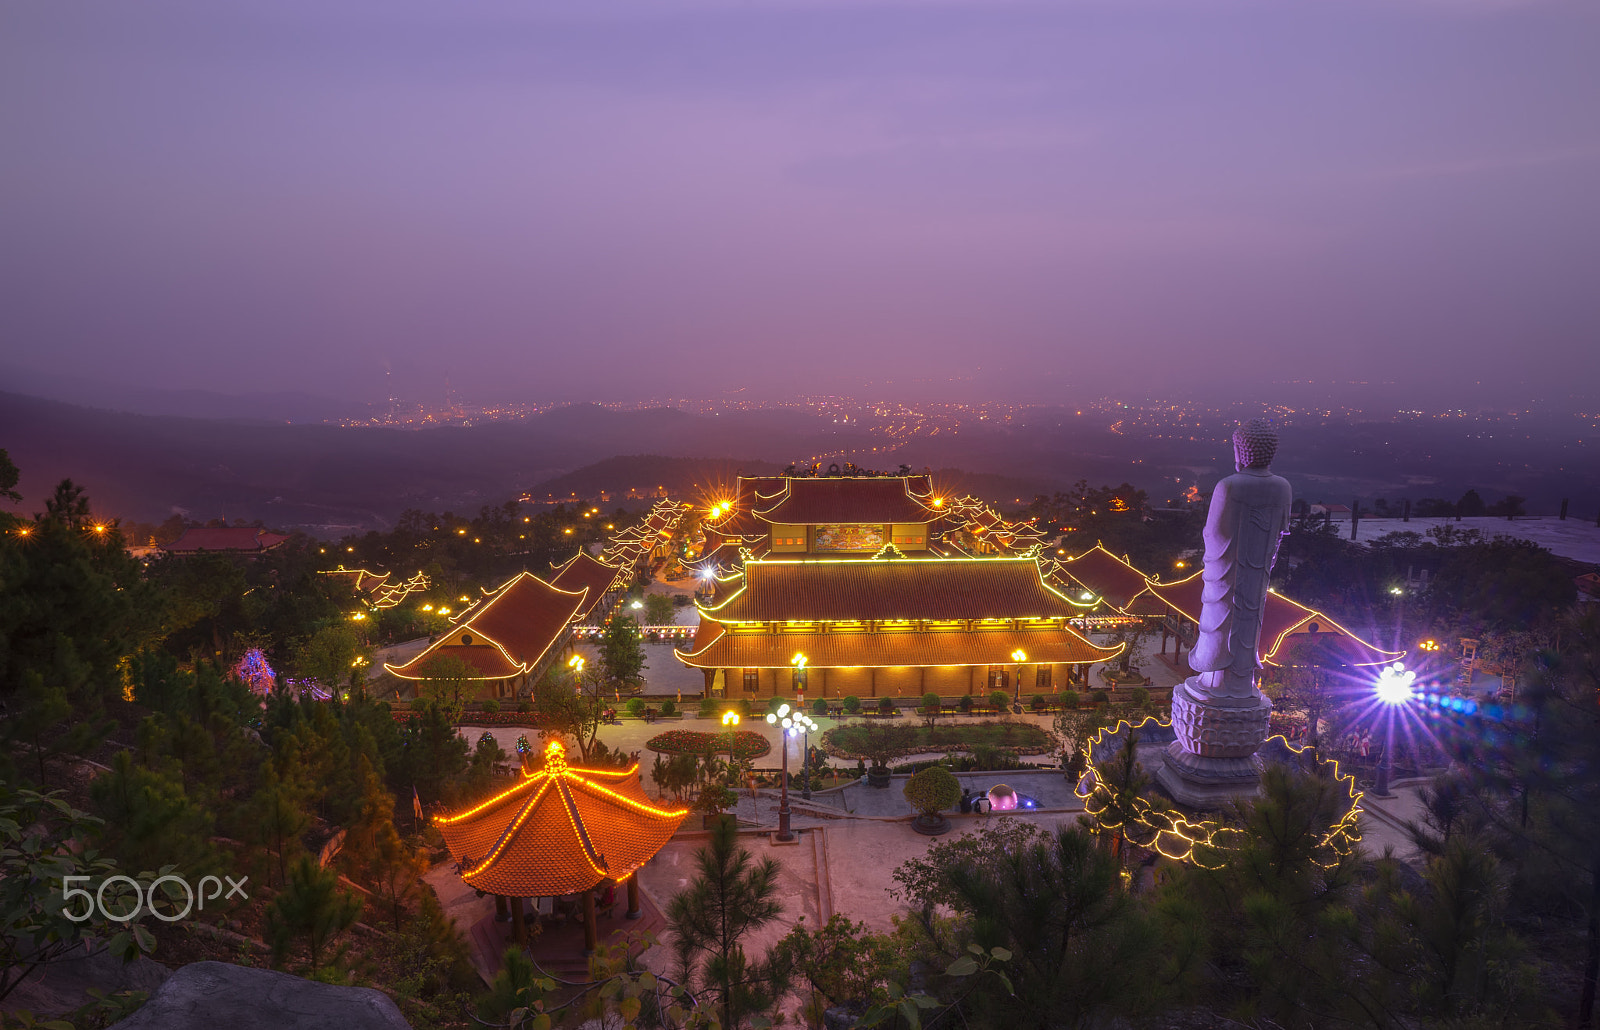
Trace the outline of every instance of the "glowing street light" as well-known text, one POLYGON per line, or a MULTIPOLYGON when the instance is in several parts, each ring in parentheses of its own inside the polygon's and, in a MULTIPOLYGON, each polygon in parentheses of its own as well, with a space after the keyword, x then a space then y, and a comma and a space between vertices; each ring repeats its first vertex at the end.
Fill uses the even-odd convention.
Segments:
POLYGON ((1020 648, 1013 651, 1011 655, 1012 660, 1017 663, 1014 687, 1013 709, 1015 713, 1020 713, 1020 689, 1022 664, 1027 661, 1027 654, 1020 648))
POLYGON ((788 739, 794 736, 816 728, 816 724, 797 709, 793 710, 785 703, 780 705, 775 713, 767 713, 766 722, 780 728, 780 745, 782 753, 782 781, 779 814, 779 830, 774 840, 787 843, 795 838, 790 826, 790 811, 788 799, 788 739))
POLYGON ((1386 706, 1384 753, 1380 764, 1374 789, 1375 796, 1390 797, 1389 786, 1393 768, 1394 720, 1396 707, 1408 703, 1414 696, 1413 685, 1417 673, 1406 669, 1400 661, 1383 668, 1375 686, 1376 697, 1386 706))

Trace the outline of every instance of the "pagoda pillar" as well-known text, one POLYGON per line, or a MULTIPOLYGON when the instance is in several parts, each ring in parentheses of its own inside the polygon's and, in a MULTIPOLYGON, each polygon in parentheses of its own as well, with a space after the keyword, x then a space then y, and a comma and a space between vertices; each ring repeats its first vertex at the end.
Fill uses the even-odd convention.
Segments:
POLYGON ((508 907, 506 897, 498 894, 494 896, 496 916, 495 914, 495 922, 509 922, 511 918, 508 907))
POLYGON ((871 696, 875 698, 877 697, 876 681, 877 667, 869 667, 869 677, 871 696))
POLYGON ((638 882, 638 875, 637 870, 627 881, 628 909, 626 913, 626 919, 638 919, 642 917, 642 910, 640 898, 640 890, 638 882))
POLYGON ((513 938, 520 947, 527 944, 527 927, 524 919, 523 900, 522 896, 513 896, 510 901, 513 924, 513 938))
POLYGON ((598 940, 596 909, 593 889, 582 891, 583 897, 582 907, 584 923, 585 955, 592 955, 596 949, 598 940))
POLYGON ((829 696, 828 687, 828 669, 825 665, 821 670, 821 696, 825 698, 829 696))

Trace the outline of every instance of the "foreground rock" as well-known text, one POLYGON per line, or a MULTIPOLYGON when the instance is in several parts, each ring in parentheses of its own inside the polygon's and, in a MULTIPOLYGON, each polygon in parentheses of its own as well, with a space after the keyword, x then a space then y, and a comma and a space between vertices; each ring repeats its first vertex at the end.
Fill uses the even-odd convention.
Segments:
POLYGON ((410 1026, 387 995, 373 989, 327 985, 283 973, 211 961, 188 964, 174 972, 136 1013, 114 1025, 112 1030, 332 1030, 410 1030, 410 1026))
POLYGON ((125 962, 102 947, 98 951, 81 953, 40 967, 12 991, 0 1008, 9 1011, 25 1010, 40 1018, 63 1016, 90 1002, 89 988, 108 995, 127 990, 154 993, 169 975, 167 968, 142 955, 131 962, 125 962))

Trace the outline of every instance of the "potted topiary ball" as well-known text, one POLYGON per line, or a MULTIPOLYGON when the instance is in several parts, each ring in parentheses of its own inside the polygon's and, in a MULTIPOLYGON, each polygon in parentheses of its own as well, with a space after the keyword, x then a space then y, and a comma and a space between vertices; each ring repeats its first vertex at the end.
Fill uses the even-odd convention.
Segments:
POLYGON ((855 715, 861 710, 861 702, 859 697, 855 695, 847 695, 843 700, 843 707, 845 712, 850 715, 855 715))
POLYGON ((912 828, 922 835, 937 835, 947 832, 951 825, 941 812, 958 804, 961 796, 960 786, 954 775, 942 765, 933 765, 918 772, 907 781, 903 793, 909 804, 919 813, 912 823, 912 828))

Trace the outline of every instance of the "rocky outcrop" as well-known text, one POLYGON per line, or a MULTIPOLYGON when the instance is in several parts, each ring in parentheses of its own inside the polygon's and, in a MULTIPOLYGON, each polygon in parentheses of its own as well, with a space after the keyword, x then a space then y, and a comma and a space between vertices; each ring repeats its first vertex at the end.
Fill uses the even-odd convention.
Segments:
POLYGON ((129 1017, 113 1025, 112 1030, 353 1030, 411 1030, 392 1000, 374 989, 328 985, 279 972, 208 961, 182 966, 167 979, 144 1006, 129 1017))
POLYGON ((3 1008, 9 1011, 27 1010, 38 1018, 63 1016, 92 1000, 87 990, 94 989, 108 995, 127 990, 155 992, 169 974, 167 968, 142 955, 131 962, 125 962, 103 947, 93 952, 80 951, 67 958, 41 966, 15 988, 5 1000, 3 1008))

